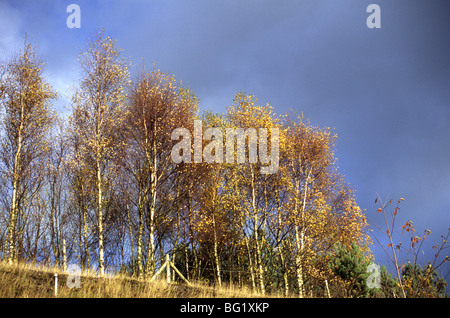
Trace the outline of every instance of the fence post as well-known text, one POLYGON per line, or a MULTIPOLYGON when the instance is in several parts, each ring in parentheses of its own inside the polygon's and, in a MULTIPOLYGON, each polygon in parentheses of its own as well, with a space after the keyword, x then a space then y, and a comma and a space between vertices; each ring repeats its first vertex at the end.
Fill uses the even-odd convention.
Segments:
POLYGON ((56 273, 54 274, 55 282, 54 293, 55 297, 57 297, 58 287, 58 274, 56 273))
POLYGON ((163 272, 163 271, 167 265, 167 260, 161 267, 153 276, 150 280, 150 282, 152 281, 163 272))
POLYGON ((189 285, 191 284, 190 283, 175 266, 170 260, 170 258, 168 254, 166 254, 166 260, 162 266, 160 268, 153 276, 150 280, 150 282, 152 281, 159 275, 164 271, 164 267, 166 270, 166 279, 167 283, 171 283, 171 274, 172 274, 170 269, 172 266, 173 271, 173 275, 178 274, 183 281, 184 281, 189 285))
POLYGON ((170 283, 171 282, 170 269, 170 258, 168 254, 166 254, 166 262, 167 278, 167 283, 170 283))
POLYGON ((327 292, 328 298, 331 298, 329 289, 327 280, 325 280, 325 283, 327 292))
POLYGON ((175 274, 176 273, 177 273, 181 279, 185 281, 189 286, 190 284, 190 283, 182 274, 175 266, 171 261, 170 263, 170 265, 173 269, 175 274))

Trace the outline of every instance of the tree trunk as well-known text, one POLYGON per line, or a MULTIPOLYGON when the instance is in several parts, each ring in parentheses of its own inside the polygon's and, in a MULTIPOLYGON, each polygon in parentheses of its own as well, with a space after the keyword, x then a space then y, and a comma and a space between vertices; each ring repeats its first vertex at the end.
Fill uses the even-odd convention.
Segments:
POLYGON ((129 232, 131 249, 132 255, 132 272, 134 276, 136 273, 136 261, 135 256, 134 245, 132 225, 131 219, 129 206, 127 202, 126 209, 127 209, 128 227, 129 232))
MULTIPOLYGON (((157 192, 157 158, 156 135, 156 125, 154 125, 153 134, 152 151, 152 155, 147 150, 146 156, 148 163, 152 165, 150 169, 150 195, 151 197, 149 213, 149 237, 147 249, 148 260, 146 266, 146 273, 152 276, 155 272, 155 215, 157 192)), ((146 140, 146 144, 148 144, 148 140, 146 140)))
POLYGON ((55 197, 56 193, 55 189, 56 177, 54 177, 52 181, 53 181, 51 186, 52 190, 51 191, 52 195, 51 200, 51 213, 50 217, 51 217, 50 227, 51 233, 50 232, 51 238, 51 243, 54 257, 55 265, 59 266, 60 262, 59 251, 57 248, 58 243, 57 234, 58 230, 57 229, 57 221, 55 213, 56 208, 55 197))
POLYGON ((296 257, 297 277, 299 289, 299 297, 303 298, 304 294, 304 290, 303 269, 301 257, 302 257, 304 250, 305 226, 304 220, 306 209, 306 202, 308 186, 309 179, 312 171, 312 167, 308 173, 304 185, 304 190, 302 206, 301 210, 299 212, 298 200, 300 192, 300 183, 298 179, 296 182, 296 189, 295 208, 296 216, 300 215, 296 219, 295 233, 296 241, 297 253, 296 257))
POLYGON ((138 207, 139 221, 138 236, 137 257, 138 274, 140 278, 142 278, 144 273, 143 261, 142 254, 142 244, 144 225, 144 221, 143 221, 145 205, 143 204, 144 198, 142 192, 140 192, 138 200, 138 207))
POLYGON ((220 262, 218 252, 217 232, 216 227, 214 212, 214 206, 213 208, 213 214, 212 214, 214 241, 214 256, 216 267, 216 272, 218 285, 221 286, 221 279, 220 262))
POLYGON ((8 263, 11 264, 13 263, 15 252, 15 232, 18 210, 18 193, 19 181, 20 159, 23 141, 22 138, 23 122, 24 118, 23 117, 24 107, 22 102, 21 111, 21 118, 18 135, 18 141, 17 148, 14 159, 13 176, 13 187, 11 207, 9 224, 8 225, 8 234, 9 232, 8 241, 9 246, 8 257, 8 263))
POLYGON ((191 201, 191 192, 190 187, 188 191, 188 205, 187 203, 188 211, 188 225, 189 235, 191 246, 192 251, 194 258, 193 266, 194 268, 194 272, 193 270, 194 275, 193 279, 196 279, 200 277, 200 273, 199 262, 194 240, 194 233, 191 219, 193 212, 191 201))
POLYGON ((66 246, 66 242, 64 238, 63 241, 63 265, 62 263, 63 267, 63 271, 66 272, 67 272, 67 263, 66 246))
POLYGON ((287 297, 289 293, 289 286, 288 275, 288 271, 285 260, 283 254, 281 246, 279 249, 279 255, 282 267, 283 272, 283 276, 285 288, 285 296, 287 297))
POLYGON ((297 279, 299 291, 299 298, 303 298, 304 294, 303 287, 304 283, 303 278, 303 269, 301 259, 302 254, 303 250, 303 231, 300 231, 298 225, 296 225, 295 228, 296 245, 297 249, 296 260, 296 267, 297 279))
POLYGON ((103 209, 102 186, 102 177, 101 172, 100 161, 101 160, 97 159, 97 186, 98 194, 97 198, 98 210, 98 237, 99 259, 99 272, 100 276, 104 276, 105 271, 104 258, 104 253, 103 230, 103 209))
POLYGON ((90 267, 90 255, 88 245, 88 221, 87 210, 84 204, 84 196, 83 194, 82 202, 82 206, 81 206, 83 213, 83 222, 84 222, 83 226, 84 246, 84 250, 85 260, 84 265, 85 269, 90 267))
POLYGON ((277 234, 276 238, 278 243, 278 247, 277 250, 281 265, 282 271, 283 271, 283 275, 285 290, 285 296, 288 296, 289 290, 288 271, 284 257, 283 252, 283 242, 281 241, 282 231, 283 225, 280 212, 281 212, 280 203, 279 193, 277 192, 276 198, 277 208, 277 234))
POLYGON ((254 222, 254 234, 255 238, 256 256, 256 262, 258 273, 261 293, 264 295, 265 294, 264 275, 261 254, 261 249, 258 232, 258 213, 256 204, 255 179, 254 169, 251 164, 252 196, 252 207, 254 222))
POLYGON ((256 290, 256 280, 254 272, 254 267, 251 253, 249 243, 248 237, 246 235, 244 230, 244 238, 245 244, 247 251, 249 262, 249 266, 252 284, 252 291, 255 292, 256 290))
POLYGON ((155 270, 155 232, 154 221, 155 207, 151 205, 150 210, 150 218, 149 223, 150 230, 148 243, 147 250, 148 260, 146 266, 146 273, 151 276, 154 274, 155 270))
POLYGON ((186 243, 184 247, 185 257, 185 261, 186 275, 186 279, 188 280, 190 279, 189 270, 189 261, 188 248, 186 243))

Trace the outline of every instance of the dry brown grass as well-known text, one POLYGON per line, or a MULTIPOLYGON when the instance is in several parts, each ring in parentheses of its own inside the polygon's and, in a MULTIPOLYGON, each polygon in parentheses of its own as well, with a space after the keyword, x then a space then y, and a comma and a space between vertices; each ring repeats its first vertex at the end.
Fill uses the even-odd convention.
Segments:
MULTIPOLYGON (((191 283, 191 285, 173 283, 169 284, 164 280, 149 281, 132 278, 123 274, 112 277, 97 277, 94 272, 82 273, 80 288, 69 288, 66 283, 69 275, 58 269, 42 266, 36 266, 29 264, 16 264, 10 265, 0 261, 0 298, 54 298, 54 274, 58 273, 58 293, 57 297, 62 298, 177 298, 239 298, 262 297, 262 295, 254 293, 246 287, 241 288, 237 286, 225 285, 221 287, 213 287, 198 283, 191 283)), ((280 295, 266 295, 263 297, 277 297, 280 295)))

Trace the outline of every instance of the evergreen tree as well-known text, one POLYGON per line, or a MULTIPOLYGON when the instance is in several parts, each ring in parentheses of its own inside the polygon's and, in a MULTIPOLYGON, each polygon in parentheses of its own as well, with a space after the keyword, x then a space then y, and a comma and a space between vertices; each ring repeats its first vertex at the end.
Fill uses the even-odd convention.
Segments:
POLYGON ((402 274, 402 279, 404 282, 405 291, 408 298, 430 298, 445 297, 445 291, 446 283, 445 281, 430 264, 423 267, 418 264, 412 264, 409 262, 403 267, 402 274))
POLYGON ((398 298, 401 294, 401 290, 397 280, 393 277, 391 273, 388 272, 385 265, 381 265, 380 270, 380 288, 375 288, 370 291, 370 296, 378 298, 398 298))
POLYGON ((367 285, 366 281, 370 274, 367 270, 367 268, 371 262, 369 261, 356 243, 352 243, 352 246, 349 248, 337 242, 335 245, 335 254, 331 261, 330 266, 334 273, 340 277, 345 281, 347 294, 350 297, 368 297, 370 289, 367 285))
POLYGON ((380 288, 381 296, 386 298, 395 297, 401 293, 400 289, 397 282, 387 270, 384 264, 381 267, 380 276, 381 280, 380 281, 380 288))

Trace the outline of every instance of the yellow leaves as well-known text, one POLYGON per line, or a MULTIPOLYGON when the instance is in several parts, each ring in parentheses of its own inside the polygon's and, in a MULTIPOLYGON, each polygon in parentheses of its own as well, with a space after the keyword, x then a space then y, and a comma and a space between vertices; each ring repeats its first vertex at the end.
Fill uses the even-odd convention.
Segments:
POLYGON ((227 110, 227 116, 231 123, 237 127, 244 128, 269 128, 278 127, 280 123, 278 119, 274 115, 272 111, 273 107, 268 104, 264 106, 255 106, 257 99, 254 95, 248 95, 242 92, 238 92, 235 97, 234 102, 227 110))
MULTIPOLYGON (((54 113, 51 108, 50 101, 56 97, 56 93, 53 89, 42 76, 43 67, 44 63, 37 58, 36 49, 25 41, 23 52, 15 56, 5 64, 2 68, 5 72, 0 79, 0 104, 4 112, 2 122, 6 139, 5 147, 9 147, 15 153, 11 155, 11 160, 10 167, 19 167, 22 172, 33 166, 33 162, 37 162, 38 158, 42 158, 49 149, 49 143, 46 139, 46 135, 50 128, 54 120, 54 113), (36 158, 33 160, 27 160, 26 164, 21 159, 25 157, 36 158), (13 160, 15 156, 17 160, 13 160)), ((13 171, 17 168, 11 168, 13 171)))
MULTIPOLYGON (((191 130, 198 106, 198 98, 172 76, 155 69, 149 73, 142 72, 128 92, 129 76, 126 62, 120 59, 120 50, 112 39, 100 32, 80 56, 81 82, 73 97, 73 110, 70 120, 70 136, 73 147, 67 157, 69 171, 80 184, 69 190, 82 195, 109 191, 108 187, 136 182, 117 180, 128 176, 118 176, 119 164, 126 165, 136 179, 143 177, 133 185, 140 188, 131 190, 130 197, 141 191, 152 191, 148 180, 167 183, 159 186, 155 205, 165 200, 173 205, 165 212, 165 206, 158 206, 158 213, 174 213, 164 219, 162 228, 176 227, 180 235, 183 216, 177 219, 175 213, 183 213, 187 207, 179 208, 178 182, 186 182, 179 189, 189 190, 189 202, 196 201, 189 213, 189 229, 194 245, 201 243, 199 249, 208 248, 212 241, 222 243, 221 250, 227 244, 244 248, 255 251, 254 241, 266 249, 277 248, 289 258, 295 249, 295 226, 301 231, 305 271, 310 277, 325 278, 327 265, 317 258, 335 241, 366 243, 364 231, 367 222, 351 191, 338 173, 333 152, 335 136, 329 128, 314 127, 303 116, 289 122, 286 116, 277 116, 268 102, 260 106, 255 96, 239 92, 224 116, 212 114, 204 118, 208 126, 250 128, 279 128, 280 156, 282 160, 278 174, 271 176, 258 175, 254 166, 235 165, 231 166, 183 167, 176 171, 186 173, 187 177, 176 175, 170 162, 165 161, 172 128, 184 126, 191 130), (276 235, 286 239, 276 246, 269 246, 276 235), (102 172, 97 184, 96 170, 102 172), (129 135, 123 136, 125 129, 129 135)), ((50 90, 36 81, 29 85, 30 93, 16 96, 50 96, 50 90)), ((39 127, 46 113, 35 113, 35 127, 39 127)), ((272 145, 272 134, 268 131, 268 147, 272 145)), ((52 171, 58 169, 51 162, 47 166, 52 171)), ((24 67, 23 72, 32 73, 24 67)), ((48 151, 49 145, 42 143, 48 151)))

